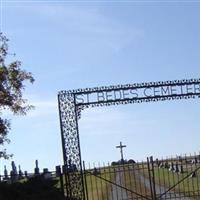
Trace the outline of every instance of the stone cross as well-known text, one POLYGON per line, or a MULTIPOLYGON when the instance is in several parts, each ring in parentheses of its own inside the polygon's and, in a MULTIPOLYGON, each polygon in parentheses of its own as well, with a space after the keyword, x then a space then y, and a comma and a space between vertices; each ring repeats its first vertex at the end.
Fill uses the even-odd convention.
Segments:
POLYGON ((123 148, 127 147, 125 146, 127 145, 122 145, 122 143, 121 141, 119 146, 116 146, 116 148, 120 148, 121 159, 122 163, 124 161, 123 154, 123 148))

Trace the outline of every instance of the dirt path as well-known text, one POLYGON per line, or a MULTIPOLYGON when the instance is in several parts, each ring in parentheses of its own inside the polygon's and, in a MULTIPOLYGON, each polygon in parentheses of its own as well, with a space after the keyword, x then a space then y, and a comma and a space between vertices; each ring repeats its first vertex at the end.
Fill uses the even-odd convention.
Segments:
MULTIPOLYGON (((128 192, 124 189, 120 187, 119 186, 119 185, 123 186, 123 183, 121 182, 123 179, 123 170, 119 168, 119 171, 116 172, 115 181, 116 185, 112 184, 111 188, 111 192, 109 196, 108 200, 134 200, 133 196, 132 198, 130 192, 128 192)), ((160 200, 168 199, 173 200, 181 199, 182 200, 190 200, 192 199, 181 196, 179 193, 174 193, 167 193, 160 198, 160 200)), ((146 187, 150 192, 151 189, 149 179, 143 176, 142 174, 138 173, 136 171, 134 172, 137 177, 146 187)), ((165 187, 157 184, 155 184, 156 195, 157 194, 161 194, 165 192, 168 188, 165 187)))
POLYGON ((118 184, 116 185, 113 184, 111 187, 111 193, 108 199, 109 200, 128 200, 128 199, 130 200, 130 196, 129 198, 126 190, 121 188, 118 186, 116 186, 118 185, 122 185, 123 183, 120 181, 123 180, 123 173, 120 169, 118 170, 120 171, 116 172, 115 183, 118 184))

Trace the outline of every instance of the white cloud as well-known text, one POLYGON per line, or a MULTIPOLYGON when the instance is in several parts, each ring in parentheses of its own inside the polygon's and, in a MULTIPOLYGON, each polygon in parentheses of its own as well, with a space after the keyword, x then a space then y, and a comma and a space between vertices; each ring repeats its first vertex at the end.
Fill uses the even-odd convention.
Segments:
MULTIPOLYGON (((25 20, 28 19, 32 19, 32 23, 29 23, 29 29, 34 30, 40 30, 41 34, 45 31, 45 33, 51 31, 55 32, 55 39, 61 34, 62 36, 65 35, 66 41, 70 40, 71 42, 71 37, 80 38, 80 34, 82 42, 86 37, 92 44, 95 38, 95 45, 106 47, 115 51, 117 51, 124 47, 128 45, 135 40, 144 36, 144 31, 136 27, 131 27, 123 24, 123 22, 120 23, 109 16, 102 12, 100 8, 86 7, 78 7, 73 6, 48 4, 44 5, 40 4, 39 3, 37 7, 34 3, 33 6, 27 6, 18 10, 22 16, 26 16, 25 20), (39 21, 41 23, 33 23, 39 21)), ((14 11, 16 12, 16 7, 14 11)))

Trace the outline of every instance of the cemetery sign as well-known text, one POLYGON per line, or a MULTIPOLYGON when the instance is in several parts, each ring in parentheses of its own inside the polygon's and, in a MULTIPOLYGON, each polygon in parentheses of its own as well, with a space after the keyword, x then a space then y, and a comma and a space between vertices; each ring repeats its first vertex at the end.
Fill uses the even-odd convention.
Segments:
POLYGON ((87 91, 87 90, 83 92, 79 91, 75 92, 76 100, 76 105, 87 105, 96 103, 100 103, 117 101, 132 100, 151 99, 160 97, 181 96, 186 96, 194 94, 200 94, 200 84, 197 82, 193 83, 189 82, 181 83, 179 80, 179 82, 175 84, 174 82, 162 82, 145 84, 125 85, 114 87, 109 87, 101 88, 96 90, 87 91), (167 85, 165 84, 168 83, 167 85))
POLYGON ((98 87, 74 90, 64 91, 60 91, 58 95, 59 112, 60 116, 61 132, 63 152, 64 163, 65 169, 67 173, 66 179, 67 193, 67 197, 71 198, 71 199, 75 198, 80 200, 85 199, 83 178, 82 173, 82 166, 80 146, 78 123, 80 116, 82 110, 90 107, 105 106, 134 103, 150 102, 171 100, 186 99, 200 97, 200 79, 191 79, 187 80, 166 81, 135 84, 120 85, 104 87, 98 87), (72 172, 77 171, 74 173, 72 172))

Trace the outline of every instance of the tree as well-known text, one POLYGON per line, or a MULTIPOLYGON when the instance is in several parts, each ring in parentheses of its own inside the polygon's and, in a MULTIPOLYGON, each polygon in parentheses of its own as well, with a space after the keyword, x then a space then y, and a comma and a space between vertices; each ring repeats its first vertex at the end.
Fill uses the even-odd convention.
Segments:
MULTIPOLYGON (((2 118, 2 112, 3 110, 7 110, 11 111, 14 115, 26 115, 26 114, 29 110, 33 108, 34 107, 28 104, 27 105, 27 100, 23 98, 23 92, 25 88, 24 82, 28 81, 33 84, 34 80, 34 79, 31 73, 21 69, 21 62, 17 60, 10 63, 6 63, 7 56, 9 55, 8 50, 8 41, 9 41, 1 32, 0 34, 0 145, 7 143, 11 142, 10 141, 7 136, 10 129, 10 121, 11 120, 2 118)), ((6 149, 2 150, 0 150, 0 157, 8 158, 12 155, 7 154, 6 149)))

